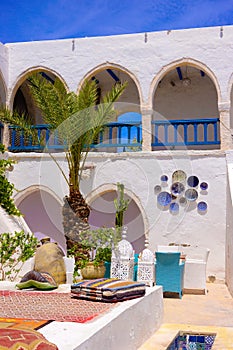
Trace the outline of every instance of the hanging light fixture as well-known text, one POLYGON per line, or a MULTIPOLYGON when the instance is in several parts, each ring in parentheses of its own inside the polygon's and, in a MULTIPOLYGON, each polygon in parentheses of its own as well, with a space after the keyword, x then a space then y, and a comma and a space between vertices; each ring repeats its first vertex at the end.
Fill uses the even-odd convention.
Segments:
POLYGON ((187 67, 186 65, 185 76, 185 77, 182 82, 185 87, 187 87, 191 85, 191 80, 192 79, 188 78, 187 71, 187 67))

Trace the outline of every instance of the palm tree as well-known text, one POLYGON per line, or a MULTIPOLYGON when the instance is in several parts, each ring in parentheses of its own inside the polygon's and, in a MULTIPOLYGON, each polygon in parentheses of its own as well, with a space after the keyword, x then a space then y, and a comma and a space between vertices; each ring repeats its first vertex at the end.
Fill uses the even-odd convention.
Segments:
MULTIPOLYGON (((83 196, 80 190, 80 182, 83 169, 91 146, 96 140, 106 124, 113 119, 116 114, 114 104, 119 98, 123 92, 127 84, 115 84, 110 91, 105 94, 102 99, 102 103, 97 105, 98 97, 98 87, 95 81, 86 81, 77 95, 73 92, 67 92, 64 86, 60 80, 56 79, 54 83, 43 78, 39 73, 34 73, 28 79, 31 92, 36 104, 41 111, 42 116, 45 123, 50 125, 50 129, 55 132, 58 137, 63 144, 69 169, 69 176, 68 178, 60 168, 63 174, 69 187, 69 195, 65 196, 65 201, 63 209, 63 224, 68 248, 71 248, 78 240, 78 233, 89 228, 88 219, 90 213, 90 209, 83 196)), ((16 112, 11 113, 7 108, 0 109, 0 120, 5 123, 17 125, 23 129, 28 136, 32 134, 31 123, 29 118, 24 118, 16 112)), ((51 157, 55 160, 52 154, 51 157)))

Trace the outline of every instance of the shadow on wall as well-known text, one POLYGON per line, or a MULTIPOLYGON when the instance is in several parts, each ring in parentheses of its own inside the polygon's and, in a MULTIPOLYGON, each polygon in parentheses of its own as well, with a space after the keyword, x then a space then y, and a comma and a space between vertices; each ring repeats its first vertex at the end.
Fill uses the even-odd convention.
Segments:
POLYGON ((52 241, 56 241, 65 253, 66 251, 66 244, 64 235, 63 231, 62 220, 62 209, 60 203, 49 193, 45 191, 41 190, 36 190, 23 199, 18 205, 18 207, 24 216, 24 218, 28 226, 38 239, 40 239, 46 236, 50 237, 52 241))
MULTIPOLYGON (((115 214, 116 210, 114 204, 114 200, 117 196, 117 191, 109 191, 101 195, 92 202, 90 203, 91 209, 90 217, 89 218, 89 222, 92 228, 105 227, 115 227, 115 214)), ((140 253, 144 249, 145 237, 144 233, 145 229, 142 215, 135 201, 125 194, 125 199, 130 199, 128 208, 125 212, 124 217, 124 225, 128 227, 127 238, 133 246, 135 253, 140 253)))

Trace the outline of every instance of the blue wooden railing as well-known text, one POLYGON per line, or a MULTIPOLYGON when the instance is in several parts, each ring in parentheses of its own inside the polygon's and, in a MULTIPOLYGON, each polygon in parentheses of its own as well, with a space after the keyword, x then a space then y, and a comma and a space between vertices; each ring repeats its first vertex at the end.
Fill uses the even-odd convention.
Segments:
POLYGON ((203 119, 181 120, 156 120, 152 121, 152 147, 163 146, 169 146, 173 147, 177 146, 210 145, 216 145, 220 144, 219 135, 219 118, 211 118, 207 119, 203 119))
MULTIPOLYGON (((171 147, 179 146, 202 145, 220 145, 219 134, 219 118, 213 119, 172 120, 156 120, 152 121, 152 147, 170 146, 171 147)), ((107 124, 105 129, 100 133, 98 138, 95 143, 90 146, 94 149, 105 149, 114 148, 118 151, 131 150, 141 150, 142 138, 142 131, 141 122, 114 122, 107 124)), ((51 151, 64 150, 65 140, 60 141, 56 132, 51 132, 49 125, 42 124, 33 126, 35 130, 35 137, 26 136, 24 132, 17 126, 9 126, 10 134, 10 143, 9 150, 14 152, 27 151, 42 151, 45 147, 51 151)))
MULTIPOLYGON (((35 136, 26 136, 24 131, 17 126, 9 126, 10 134, 10 145, 8 149, 15 152, 26 151, 42 151, 46 147, 49 151, 64 150, 65 139, 62 143, 55 132, 51 132, 49 125, 43 124, 32 126, 35 131, 35 136)), ((132 121, 123 123, 113 122, 107 124, 105 130, 100 133, 98 138, 95 143, 91 145, 91 148, 95 149, 102 148, 124 148, 125 151, 127 147, 134 148, 140 148, 142 139, 141 130, 141 122, 134 122, 132 121)))

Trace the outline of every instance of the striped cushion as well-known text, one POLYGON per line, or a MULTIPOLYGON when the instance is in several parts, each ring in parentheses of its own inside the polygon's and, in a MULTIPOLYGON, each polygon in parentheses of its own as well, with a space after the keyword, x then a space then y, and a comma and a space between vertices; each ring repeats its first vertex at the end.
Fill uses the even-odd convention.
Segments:
POLYGON ((135 282, 131 281, 126 281, 114 278, 115 279, 100 278, 102 279, 87 280, 76 283, 71 286, 71 293, 75 296, 82 299, 109 302, 115 302, 127 300, 142 297, 145 293, 146 288, 144 283, 135 282))

